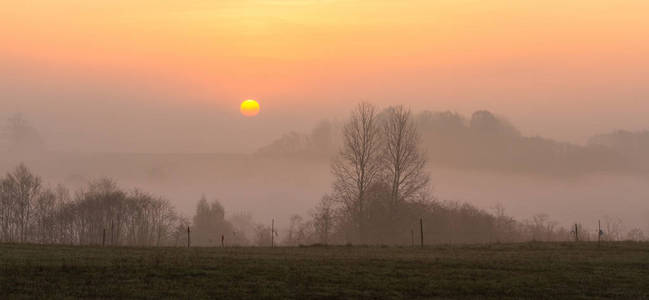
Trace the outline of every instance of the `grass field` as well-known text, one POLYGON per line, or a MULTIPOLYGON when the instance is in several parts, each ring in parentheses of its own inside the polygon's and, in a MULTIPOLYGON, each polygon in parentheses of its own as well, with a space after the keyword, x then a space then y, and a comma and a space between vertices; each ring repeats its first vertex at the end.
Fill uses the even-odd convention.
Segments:
POLYGON ((376 247, 231 248, 114 248, 0 244, 0 298, 189 298, 436 298, 649 298, 649 243, 605 243, 598 247, 596 243, 527 243, 428 247, 424 248, 376 247))

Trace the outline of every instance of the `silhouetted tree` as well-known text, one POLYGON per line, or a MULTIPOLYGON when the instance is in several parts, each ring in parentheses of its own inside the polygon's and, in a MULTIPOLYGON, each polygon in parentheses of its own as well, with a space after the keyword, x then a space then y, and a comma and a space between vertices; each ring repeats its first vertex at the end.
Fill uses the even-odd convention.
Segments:
POLYGON ((335 223, 334 223, 336 215, 335 214, 334 200, 328 195, 324 195, 312 213, 314 232, 319 243, 326 245, 329 243, 330 237, 334 229, 335 223))
POLYGON ((286 237, 283 242, 284 245, 295 246, 314 242, 313 222, 310 220, 304 220, 301 216, 296 214, 292 216, 289 221, 289 226, 286 237))
POLYGON ((220 240, 221 236, 230 236, 233 231, 233 227, 229 222, 225 220, 225 211, 222 205, 216 200, 209 203, 204 196, 197 204, 196 213, 193 218, 193 232, 192 237, 194 245, 213 246, 220 245, 220 240))
POLYGON ((6 232, 5 240, 14 241, 26 242, 30 228, 33 209, 40 194, 41 190, 41 178, 31 173, 25 165, 21 164, 12 172, 7 174, 5 179, 2 182, 2 198, 4 222, 7 227, 5 228, 6 232))
POLYGON ((360 103, 352 112, 350 117, 343 127, 343 145, 339 154, 332 164, 332 172, 334 176, 334 195, 343 205, 346 212, 356 226, 359 241, 364 242, 366 228, 367 212, 366 193, 372 184, 378 180, 382 169, 381 155, 382 151, 381 130, 376 115, 376 107, 368 103, 360 103))
POLYGON ((429 183, 429 176, 425 168, 426 161, 421 151, 420 140, 416 125, 413 120, 410 111, 401 106, 397 106, 388 108, 385 113, 385 119, 383 123, 384 146, 383 151, 384 168, 387 176, 386 180, 390 187, 390 196, 393 207, 396 207, 400 202, 409 200, 418 193, 426 189, 429 183))

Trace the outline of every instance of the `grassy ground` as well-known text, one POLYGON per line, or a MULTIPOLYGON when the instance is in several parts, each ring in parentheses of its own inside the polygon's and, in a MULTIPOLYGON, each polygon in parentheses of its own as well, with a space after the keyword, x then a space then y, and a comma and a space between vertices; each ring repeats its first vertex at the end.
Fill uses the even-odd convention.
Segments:
POLYGON ((173 298, 434 298, 645 298, 649 299, 649 243, 609 243, 598 246, 594 243, 527 243, 463 246, 440 246, 424 248, 370 247, 240 248, 117 248, 17 245, 0 245, 0 298, 173 298))

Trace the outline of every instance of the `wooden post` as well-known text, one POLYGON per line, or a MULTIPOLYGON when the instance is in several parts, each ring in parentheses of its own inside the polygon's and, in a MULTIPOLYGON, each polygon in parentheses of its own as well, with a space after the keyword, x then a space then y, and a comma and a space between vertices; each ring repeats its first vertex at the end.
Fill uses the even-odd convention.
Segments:
POLYGON ((424 247, 424 243, 423 226, 423 218, 420 218, 420 244, 422 248, 424 247))
POLYGON ((106 230, 104 227, 103 231, 102 242, 102 247, 105 247, 106 235, 106 230))
POLYGON ((578 224, 575 224, 575 241, 577 242, 579 241, 578 230, 578 224))
POLYGON ((602 221, 598 220, 598 246, 600 245, 602 233, 601 228, 601 222, 602 221))
POLYGON ((274 248, 274 218, 272 219, 271 230, 271 247, 274 248))
POLYGON ((189 249, 191 245, 190 234, 190 228, 188 225, 187 230, 187 243, 189 249))

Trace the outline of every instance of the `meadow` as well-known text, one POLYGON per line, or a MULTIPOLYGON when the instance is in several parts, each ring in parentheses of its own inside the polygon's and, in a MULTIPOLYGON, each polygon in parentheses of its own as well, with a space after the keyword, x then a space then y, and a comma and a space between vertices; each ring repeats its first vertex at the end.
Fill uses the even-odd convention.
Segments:
POLYGON ((549 298, 649 298, 649 243, 547 243, 533 242, 520 244, 463 245, 433 246, 423 248, 343 246, 327 247, 231 248, 126 248, 0 244, 0 298, 258 298, 549 298))

